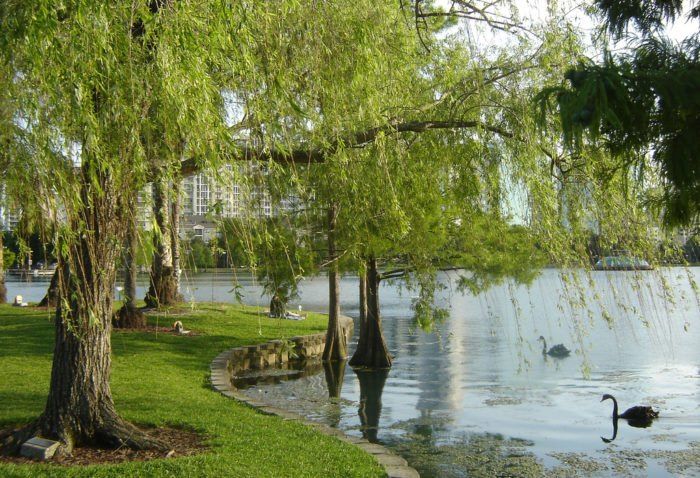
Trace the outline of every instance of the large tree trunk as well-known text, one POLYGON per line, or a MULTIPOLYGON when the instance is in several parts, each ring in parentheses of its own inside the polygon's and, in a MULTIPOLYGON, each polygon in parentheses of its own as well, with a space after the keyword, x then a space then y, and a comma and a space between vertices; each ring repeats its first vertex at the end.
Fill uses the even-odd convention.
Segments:
MULTIPOLYGON (((136 292, 137 270, 136 252, 138 245, 138 234, 136 213, 131 213, 128 218, 127 223, 124 253, 124 263, 125 267, 123 296, 124 300, 123 306, 120 308, 114 321, 115 328, 144 328, 146 325, 146 318, 142 311, 136 306, 136 292)), ((136 210, 135 206, 132 211, 136 210)))
POLYGON ((75 240, 60 248, 58 280, 61 297, 66 298, 57 308, 55 319, 56 333, 49 394, 44 411, 36 421, 8 437, 3 444, 3 452, 16 452, 25 440, 37 434, 47 438, 59 440, 62 444, 60 452, 69 454, 76 445, 94 444, 112 447, 153 448, 164 449, 163 444, 121 419, 116 412, 109 383, 111 366, 111 345, 110 341, 114 283, 116 279, 116 264, 123 231, 123 212, 127 205, 121 202, 108 173, 97 176, 87 158, 83 163, 84 179, 79 218, 75 218, 75 240), (92 187, 95 181, 99 181, 99 188, 92 187))
POLYGON ((382 405, 381 399, 386 380, 389 372, 387 369, 374 370, 360 369, 354 369, 358 379, 360 387, 360 397, 358 413, 361 423, 362 436, 370 442, 375 444, 378 440, 378 427, 381 413, 382 405))
POLYGON ((367 262, 366 294, 367 300, 366 320, 360 322, 360 333, 357 348, 350 361, 350 366, 360 366, 372 368, 391 368, 392 359, 388 351, 384 337, 381 322, 379 304, 379 290, 380 276, 377 269, 377 263, 375 258, 370 258, 367 262))
POLYGON ((347 346, 346 337, 339 320, 340 313, 339 300, 339 276, 336 247, 335 242, 335 232, 337 216, 337 208, 333 204, 328 211, 328 248, 330 265, 328 274, 329 280, 329 318, 325 344, 322 359, 326 361, 346 360, 347 356, 347 346))
MULTIPOLYGON (((367 312, 368 308, 367 301, 367 272, 366 263, 362 265, 362 269, 359 275, 359 337, 358 344, 362 343, 363 344, 367 343, 367 333, 368 329, 367 320, 367 312)), ((358 365, 353 362, 358 357, 357 348, 349 363, 351 366, 358 365)))
POLYGON ((359 339, 362 343, 366 341, 366 337, 367 327, 366 328, 368 306, 367 301, 367 269, 365 263, 359 277, 359 322, 360 326, 359 335, 359 339))
POLYGON ((171 218, 172 210, 168 190, 169 182, 161 177, 153 181, 153 202, 155 219, 159 230, 154 232, 154 254, 149 289, 144 301, 148 307, 159 307, 172 305, 182 300, 179 293, 177 271, 174 264, 172 222, 171 218))
POLYGON ((54 308, 58 306, 59 298, 59 272, 58 267, 54 273, 50 282, 49 286, 45 295, 39 303, 38 306, 43 307, 49 307, 54 308))
POLYGON ((0 230, 0 304, 6 303, 7 299, 7 291, 5 281, 4 256, 4 243, 3 245, 4 234, 2 230, 0 230))

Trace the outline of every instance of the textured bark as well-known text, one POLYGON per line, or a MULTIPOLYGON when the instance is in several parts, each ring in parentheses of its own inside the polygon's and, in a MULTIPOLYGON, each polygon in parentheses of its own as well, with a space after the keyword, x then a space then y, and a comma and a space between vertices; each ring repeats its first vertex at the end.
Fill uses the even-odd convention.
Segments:
POLYGON ((359 279, 359 306, 360 322, 363 323, 367 318, 367 273, 366 269, 361 272, 359 279))
POLYGON ((131 214, 128 220, 126 231, 124 254, 124 261, 125 269, 124 274, 123 305, 118 312, 114 321, 115 328, 144 328, 146 325, 146 318, 142 311, 136 306, 136 287, 137 273, 136 252, 138 244, 137 225, 137 220, 135 214, 131 214))
POLYGON ((274 294, 271 299, 270 304, 270 311, 269 313, 271 317, 275 317, 280 318, 285 316, 286 310, 286 303, 280 298, 278 294, 274 294))
POLYGON ((171 231, 171 241, 173 268, 174 272, 175 289, 177 293, 178 301, 182 300, 180 284, 181 270, 181 266, 180 257, 181 253, 179 232, 180 228, 180 181, 176 179, 173 183, 171 198, 170 218, 171 224, 170 233, 171 231))
POLYGON ((328 273, 329 281, 329 318, 325 344, 322 359, 328 361, 346 360, 347 356, 347 348, 346 337, 339 321, 340 312, 339 299, 339 277, 335 239, 335 232, 337 216, 337 210, 335 205, 329 207, 328 216, 328 248, 330 264, 328 273))
POLYGON ((43 307, 49 307, 53 308, 58 306, 59 300, 59 272, 58 267, 53 275, 47 291, 45 295, 39 303, 38 306, 43 307))
POLYGON ((375 444, 378 440, 378 428, 382 406, 381 398, 389 370, 387 369, 373 370, 361 369, 355 369, 360 387, 360 398, 358 412, 361 424, 362 437, 375 444))
POLYGON ((376 259, 370 258, 367 262, 366 294, 367 300, 366 320, 360 322, 360 332, 357 348, 350 361, 350 366, 359 366, 371 368, 391 368, 392 360, 387 347, 381 323, 379 304, 379 290, 380 276, 377 269, 376 259))
POLYGON ((7 302, 7 291, 5 281, 4 256, 3 232, 4 231, 0 230, 0 304, 7 302))
POLYGON ((181 300, 178 288, 178 280, 173 260, 171 207, 168 191, 168 182, 163 177, 153 181, 153 199, 154 215, 159 230, 154 235, 154 252, 149 289, 145 298, 146 306, 151 307, 159 307, 173 305, 181 300))
POLYGON ((76 241, 66 244, 68 251, 59 257, 58 282, 61 297, 66 298, 55 311, 55 342, 49 392, 44 412, 35 422, 11 435, 3 443, 3 453, 17 452, 23 441, 35 434, 62 442, 60 453, 70 453, 74 446, 92 444, 111 447, 151 448, 164 449, 163 444, 120 418, 116 412, 109 383, 111 367, 111 344, 110 340, 114 285, 116 278, 116 263, 123 232, 123 212, 127 205, 122 203, 108 172, 97 176, 88 154, 84 153, 83 170, 84 174, 81 203, 80 218, 75 220, 76 241), (99 188, 92 187, 99 180, 99 188))

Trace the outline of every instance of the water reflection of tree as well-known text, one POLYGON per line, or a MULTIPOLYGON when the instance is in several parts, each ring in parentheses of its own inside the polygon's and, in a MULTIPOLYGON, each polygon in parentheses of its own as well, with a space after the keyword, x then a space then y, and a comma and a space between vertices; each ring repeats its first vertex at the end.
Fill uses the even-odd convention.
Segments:
POLYGON ((342 360, 341 361, 327 362, 323 362, 323 366, 325 375, 329 398, 331 400, 340 398, 344 377, 346 365, 346 361, 342 360))
POLYGON ((347 361, 343 360, 338 361, 326 361, 322 362, 324 370, 325 377, 329 400, 327 411, 327 423, 331 426, 339 428, 342 412, 342 407, 340 401, 341 393, 343 384, 346 365, 347 361))
POLYGON ((353 369, 358 379, 360 387, 360 399, 358 412, 362 428, 362 437, 373 443, 378 442, 378 428, 382 405, 381 398, 386 380, 389 373, 389 369, 377 369, 373 370, 363 369, 353 369))

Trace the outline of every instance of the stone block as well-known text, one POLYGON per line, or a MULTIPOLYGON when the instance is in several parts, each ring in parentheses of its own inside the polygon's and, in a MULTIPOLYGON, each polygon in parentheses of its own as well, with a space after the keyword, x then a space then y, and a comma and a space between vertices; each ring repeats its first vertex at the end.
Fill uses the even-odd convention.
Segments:
POLYGON ((399 456, 391 454, 375 454, 374 456, 377 461, 383 466, 406 466, 408 465, 407 461, 403 458, 399 456))
POLYGON ((21 455, 32 459, 47 460, 53 457, 59 446, 59 442, 38 437, 33 437, 22 444, 20 452, 21 455))
POLYGON ((388 478, 420 478, 420 476, 416 470, 412 468, 408 467, 398 466, 387 466, 384 467, 387 474, 388 478))
POLYGON ((362 443, 357 445, 366 452, 374 455, 385 454, 387 453, 387 449, 380 445, 372 443, 362 443))
POLYGON ((263 367, 263 360, 261 356, 259 355, 254 355, 256 356, 249 357, 248 362, 249 360, 249 368, 252 369, 259 369, 263 367))

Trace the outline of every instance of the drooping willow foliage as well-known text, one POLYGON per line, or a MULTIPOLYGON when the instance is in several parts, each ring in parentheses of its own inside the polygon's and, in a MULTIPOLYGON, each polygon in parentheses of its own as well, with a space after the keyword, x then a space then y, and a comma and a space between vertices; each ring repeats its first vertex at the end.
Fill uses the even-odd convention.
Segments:
MULTIPOLYGON (((624 1, 622 2, 600 1, 596 2, 607 28, 616 40, 629 39, 626 48, 615 53, 605 50, 602 61, 597 62, 584 58, 567 72, 561 85, 545 89, 539 95, 542 111, 552 106, 558 110, 566 144, 572 148, 581 148, 584 142, 595 142, 606 148, 617 160, 617 166, 632 174, 649 167, 657 174, 655 194, 647 199, 661 212, 668 225, 686 225, 697 220, 700 176, 696 159, 700 151, 696 137, 700 124, 700 48, 697 32, 679 43, 664 35, 665 24, 683 16, 683 2, 672 0, 624 1), (636 25, 637 32, 630 31, 636 25)), ((688 21, 697 20, 699 7, 692 1, 688 21)))
MULTIPOLYGON (((104 3, 89 1, 5 1, 0 8, 2 76, 2 155, 7 193, 51 209, 58 222, 53 237, 62 262, 73 272, 91 268, 64 285, 64 296, 81 303, 73 316, 82 324, 95 323, 94 296, 111 294, 92 289, 110 287, 127 215, 135 213, 134 196, 151 180, 178 181, 183 159, 215 175, 226 164, 237 161, 253 162, 260 173, 248 180, 278 201, 293 195, 303 204, 288 240, 317 247, 329 205, 337 208, 338 257, 329 258, 348 270, 359 270, 365 258, 381 258, 386 269, 406 270, 417 284, 428 285, 437 270, 449 267, 468 267, 463 286, 478 291, 509 275, 527 281, 541 264, 589 265, 593 236, 602 249, 630 249, 646 258, 658 250, 652 210, 645 206, 649 188, 660 183, 655 170, 619 168, 606 151, 591 143, 572 152, 553 131, 541 135, 531 97, 574 65, 581 47, 573 29, 553 17, 501 46, 470 43, 468 36, 446 35, 442 20, 417 34, 409 2, 346 2, 282 1, 278 2, 166 1, 104 3)), ((262 242, 279 253, 278 241, 262 242)), ((265 221, 250 222, 247 228, 264 227, 265 221)))
MULTIPOLYGON (((646 238, 653 218, 641 205, 647 198, 639 178, 653 176, 653 171, 619 171, 607 155, 591 146, 572 154, 555 136, 537 136, 530 98, 537 88, 567 69, 580 50, 575 34, 553 22, 539 26, 539 35, 519 37, 502 48, 481 49, 464 38, 445 40, 429 30, 418 40, 413 20, 399 2, 376 5, 285 3, 261 5, 209 2, 202 6, 189 2, 119 3, 109 6, 80 2, 27 4, 8 2, 3 12, 4 38, 5 119, 12 126, 3 130, 14 151, 5 157, 32 167, 8 167, 7 187, 34 183, 42 201, 56 197, 54 208, 67 218, 78 217, 85 203, 79 185, 108 170, 115 191, 138 191, 156 175, 176 176, 180 159, 187 158, 215 170, 228 161, 240 159, 242 143, 266 172, 265 185, 278 200, 288 194, 307 199, 304 230, 319 230, 323 210, 331 200, 339 205, 345 259, 373 255, 430 272, 449 265, 467 265, 474 270, 473 288, 487 285, 485 278, 516 274, 516 264, 540 264, 542 259, 514 253, 514 244, 531 244, 552 263, 588 262, 590 237, 603 242, 598 249, 626 249, 646 238), (309 162, 270 161, 273 152, 283 157, 298 151, 309 153, 309 162), (401 132, 393 125, 446 122, 446 126, 401 132), (79 171, 74 166, 89 159, 97 165, 79 171), (358 137, 379 127, 370 142, 358 137)), ((79 227, 69 222, 57 235, 70 243, 79 227)), ((641 250, 647 258, 655 238, 641 250)))
MULTIPOLYGON (((501 47, 480 48, 460 34, 441 38, 424 33, 419 42, 410 21, 403 21, 396 10, 385 10, 395 16, 394 36, 384 40, 395 54, 384 58, 331 48, 318 59, 300 53, 312 49, 323 35, 312 22, 298 22, 298 28, 285 34, 287 57, 275 59, 261 74, 280 75, 278 68, 291 76, 274 103, 265 103, 271 119, 238 133, 267 148, 308 154, 309 164, 265 163, 264 186, 278 202, 293 195, 300 203, 291 226, 298 232, 288 239, 315 249, 317 266, 328 264, 316 239, 324 234, 326 209, 330 203, 337 204, 342 268, 353 272, 363 269, 362 261, 370 257, 380 258, 386 277, 402 277, 426 294, 424 304, 432 301, 436 271, 460 267, 468 270, 460 284, 476 293, 510 276, 528 283, 543 264, 589 268, 598 256, 622 252, 654 261, 670 253, 657 226, 656 212, 649 206, 660 184, 659 173, 651 168, 623 169, 604 147, 588 143, 574 151, 557 133, 557 118, 549 118, 549 129, 543 133, 533 100, 537 92, 575 66, 582 48, 570 25, 561 26, 557 18, 501 47)), ((259 102, 259 95, 236 95, 244 110, 259 102)), ((307 274, 309 267, 289 261, 291 277, 307 274)), ((367 33, 365 29, 349 31, 344 25, 337 36, 350 38, 367 33)), ((371 28, 371 12, 365 12, 365 28, 371 28)), ((341 7, 334 6, 335 14, 346 15, 341 7)), ((249 227, 266 228, 260 220, 249 227)), ((264 51, 277 51, 268 44, 264 51)))

